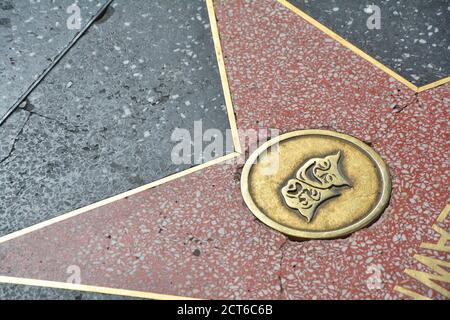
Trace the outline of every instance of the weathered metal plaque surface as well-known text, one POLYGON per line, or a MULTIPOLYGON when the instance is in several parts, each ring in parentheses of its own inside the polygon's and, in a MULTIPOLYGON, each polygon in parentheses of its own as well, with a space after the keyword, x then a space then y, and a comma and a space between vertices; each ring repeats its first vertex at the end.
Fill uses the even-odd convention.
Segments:
POLYGON ((256 150, 250 157, 244 166, 241 183, 242 193, 247 205, 257 218, 269 226, 285 234, 299 238, 333 238, 346 235, 365 227, 376 219, 385 209, 389 201, 391 189, 391 184, 388 169, 379 155, 369 146, 353 137, 331 131, 317 130, 307 130, 287 133, 269 141, 256 150))

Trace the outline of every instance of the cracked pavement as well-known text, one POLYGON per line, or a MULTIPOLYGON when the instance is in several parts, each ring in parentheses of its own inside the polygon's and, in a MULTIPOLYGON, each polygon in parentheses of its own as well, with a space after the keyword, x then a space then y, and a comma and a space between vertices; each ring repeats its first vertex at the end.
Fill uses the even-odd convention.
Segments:
POLYGON ((190 165, 174 165, 171 160, 171 151, 176 143, 170 139, 175 128, 185 128, 193 134, 194 121, 202 121, 203 131, 213 128, 224 132, 229 126, 207 13, 202 1, 188 3, 176 2, 172 4, 157 1, 149 5, 144 1, 135 1, 132 6, 116 0, 109 12, 84 35, 4 125, 0 133, 7 147, 0 165, 0 181, 5 187, 0 196, 0 234, 4 235, 146 184, 190 167, 190 165), (172 15, 157 20, 152 18, 173 7, 172 15), (162 35, 173 32, 173 36, 168 42, 162 35))
POLYGON ((79 29, 67 28, 67 22, 70 15, 66 12, 73 1, 69 0, 61 0, 56 3, 50 0, 34 1, 21 1, 0 0, 0 42, 5 45, 0 46, 0 72, 1 76, 0 89, 0 120, 17 103, 28 90, 47 70, 51 68, 61 52, 71 45, 81 29, 94 17, 106 2, 106 0, 90 1, 83 1, 80 8, 82 15, 79 29))

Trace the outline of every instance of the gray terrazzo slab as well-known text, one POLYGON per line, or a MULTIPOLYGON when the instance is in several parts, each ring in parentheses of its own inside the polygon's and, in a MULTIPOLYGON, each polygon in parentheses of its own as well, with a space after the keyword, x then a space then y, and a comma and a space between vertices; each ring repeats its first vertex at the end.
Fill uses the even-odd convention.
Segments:
POLYGON ((39 287, 22 285, 0 284, 0 300, 135 300, 130 297, 111 295, 98 294, 94 293, 77 291, 58 289, 39 287))
POLYGON ((45 70, 51 66, 54 60, 75 37, 83 26, 87 24, 107 1, 103 0, 78 0, 78 6, 81 20, 79 25, 73 23, 72 17, 74 12, 69 7, 74 4, 75 0, 42 0, 38 1, 32 0, 0 0, 0 120, 7 112, 45 70))
MULTIPOLYGON (((26 102, 7 120, 0 130, 0 140, 2 144, 0 151, 0 235, 5 235, 87 205, 135 188, 196 165, 192 163, 178 165, 171 161, 171 152, 176 143, 170 138, 176 128, 184 128, 194 135, 194 121, 202 121, 203 131, 214 129, 225 136, 229 125, 205 1, 200 0, 190 1, 177 0, 135 1, 122 0, 113 2, 106 14, 85 34, 28 98, 26 102)), ((232 147, 225 152, 233 152, 232 147)))
POLYGON ((423 86, 450 76, 450 2, 446 0, 377 0, 365 1, 343 0, 291 0, 290 2, 362 50, 390 68, 417 86, 423 86), (375 4, 380 10, 380 29, 375 28, 375 20, 371 19, 369 23, 372 29, 368 28, 367 20, 377 12, 375 8, 368 7, 375 4))

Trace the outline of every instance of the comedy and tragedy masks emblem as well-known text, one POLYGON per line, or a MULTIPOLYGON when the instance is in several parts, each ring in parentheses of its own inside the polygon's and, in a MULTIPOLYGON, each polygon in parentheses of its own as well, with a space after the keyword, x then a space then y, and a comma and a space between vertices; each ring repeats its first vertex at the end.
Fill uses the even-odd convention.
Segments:
POLYGON ((281 190, 284 199, 288 207, 295 209, 309 222, 313 219, 319 206, 327 200, 340 195, 343 187, 351 187, 350 182, 345 178, 340 169, 339 163, 341 158, 341 151, 336 154, 327 156, 323 158, 313 158, 304 163, 296 173, 296 179, 290 179, 287 183, 281 190))

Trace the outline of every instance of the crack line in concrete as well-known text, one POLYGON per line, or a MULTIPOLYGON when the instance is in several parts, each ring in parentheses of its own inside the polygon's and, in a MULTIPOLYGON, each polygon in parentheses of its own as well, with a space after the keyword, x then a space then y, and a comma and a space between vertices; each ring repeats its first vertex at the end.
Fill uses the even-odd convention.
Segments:
POLYGON ((6 113, 0 120, 0 126, 4 123, 9 116, 17 109, 30 94, 42 81, 47 75, 59 62, 69 51, 74 45, 87 31, 96 20, 101 17, 111 4, 115 0, 108 0, 102 7, 89 21, 82 30, 80 30, 67 46, 58 54, 49 67, 44 70, 41 74, 24 93, 20 96, 16 102, 6 113))
POLYGON ((12 145, 8 153, 4 158, 0 160, 0 164, 2 164, 11 157, 14 152, 16 148, 16 144, 18 141, 23 132, 23 131, 27 124, 31 116, 31 113, 29 113, 20 129, 14 138, 13 141, 12 145))

